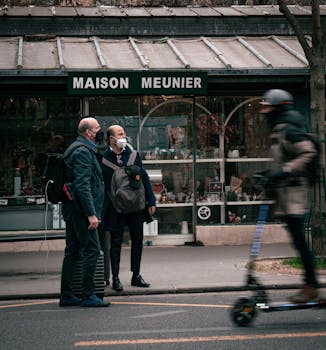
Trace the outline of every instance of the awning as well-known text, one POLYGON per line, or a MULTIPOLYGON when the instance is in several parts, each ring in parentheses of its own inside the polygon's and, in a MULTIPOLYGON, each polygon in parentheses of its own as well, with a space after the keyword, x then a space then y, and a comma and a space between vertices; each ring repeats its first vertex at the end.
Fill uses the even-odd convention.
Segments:
POLYGON ((275 70, 280 71, 302 71, 307 72, 309 66, 299 43, 295 36, 239 37, 205 37, 179 38, 146 39, 131 37, 127 39, 111 39, 96 37, 61 37, 57 36, 47 37, 38 36, 24 37, 0 37, 0 76, 21 76, 32 74, 38 76, 66 75, 68 71, 78 70, 92 71, 119 70, 204 70, 213 75, 218 74, 232 74, 236 71, 240 71, 244 74, 252 74, 262 71, 271 73, 275 70))

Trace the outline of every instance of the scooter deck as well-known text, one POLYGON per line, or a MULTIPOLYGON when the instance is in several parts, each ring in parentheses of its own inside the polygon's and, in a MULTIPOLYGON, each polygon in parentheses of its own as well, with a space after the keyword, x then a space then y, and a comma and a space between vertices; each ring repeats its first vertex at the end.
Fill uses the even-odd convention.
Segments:
POLYGON ((326 307, 326 299, 319 299, 321 300, 304 303, 293 303, 289 302, 281 303, 280 302, 276 303, 264 304, 266 303, 258 303, 256 304, 256 308, 264 312, 283 311, 295 310, 310 309, 314 309, 322 308, 326 307))

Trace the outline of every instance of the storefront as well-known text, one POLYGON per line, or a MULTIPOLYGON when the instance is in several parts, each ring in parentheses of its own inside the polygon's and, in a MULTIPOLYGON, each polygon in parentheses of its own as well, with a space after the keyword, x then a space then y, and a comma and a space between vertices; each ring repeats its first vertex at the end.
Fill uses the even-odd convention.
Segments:
MULTIPOLYGON (((155 223, 145 228, 146 237, 156 244, 181 244, 198 240, 208 244, 235 244, 248 241, 262 200, 261 189, 252 178, 254 171, 266 169, 271 161, 268 155, 268 131, 265 119, 259 115, 259 100, 266 89, 275 87, 289 89, 295 97, 297 108, 304 114, 309 126, 309 68, 299 43, 294 36, 233 36, 223 37, 194 35, 186 38, 149 38, 145 37, 111 38, 84 35, 80 37, 62 36, 58 34, 50 37, 41 35, 0 37, 0 99, 2 142, 0 161, 0 235, 12 232, 64 232, 64 223, 60 217, 60 206, 46 205, 42 180, 45 153, 63 140, 66 147, 76 136, 76 127, 82 115, 95 115, 104 129, 113 123, 122 125, 127 133, 129 143, 138 150, 151 178, 158 208, 155 223)), ((270 235, 278 224, 271 220, 268 230, 270 235)))

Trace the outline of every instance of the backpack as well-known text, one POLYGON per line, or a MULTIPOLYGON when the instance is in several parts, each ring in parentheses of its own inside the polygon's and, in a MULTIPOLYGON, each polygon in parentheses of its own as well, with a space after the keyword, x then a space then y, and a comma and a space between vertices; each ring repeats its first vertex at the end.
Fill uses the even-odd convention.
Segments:
POLYGON ((46 153, 46 162, 43 174, 43 183, 45 187, 45 193, 46 201, 55 204, 61 202, 65 199, 73 200, 66 186, 66 179, 65 164, 64 160, 73 152, 79 147, 83 144, 78 144, 74 147, 73 147, 69 153, 65 155, 60 153, 46 153))
POLYGON ((130 155, 126 166, 119 166, 111 162, 104 158, 102 158, 102 163, 106 166, 114 170, 111 181, 110 187, 108 190, 108 194, 113 206, 118 213, 126 214, 140 211, 145 209, 145 192, 141 176, 141 170, 138 166, 134 164, 137 155, 137 151, 132 151, 130 155))
POLYGON ((321 152, 321 147, 320 142, 317 135, 313 133, 306 133, 307 138, 314 143, 317 152, 316 154, 307 167, 307 176, 311 185, 313 185, 319 182, 321 177, 321 168, 322 170, 320 154, 321 152))
MULTIPOLYGON (((305 132, 307 133, 303 133, 304 137, 309 140, 313 143, 317 152, 316 152, 315 156, 311 159, 310 163, 306 165, 305 174, 305 175, 309 181, 309 184, 313 186, 314 185, 320 181, 321 175, 321 164, 320 155, 321 147, 320 142, 317 135, 315 133, 305 132)), ((285 146, 282 142, 282 147, 285 155, 290 158, 291 158, 291 156, 288 151, 287 151, 285 146)))

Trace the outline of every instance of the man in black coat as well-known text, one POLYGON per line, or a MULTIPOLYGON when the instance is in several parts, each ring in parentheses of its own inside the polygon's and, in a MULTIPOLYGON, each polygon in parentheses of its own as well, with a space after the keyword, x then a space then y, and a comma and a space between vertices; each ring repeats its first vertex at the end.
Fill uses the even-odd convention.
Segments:
MULTIPOLYGON (((149 287, 149 284, 145 282, 140 274, 140 268, 143 245, 143 224, 145 221, 149 222, 151 217, 156 211, 156 199, 152 190, 151 184, 147 173, 143 167, 138 153, 134 164, 138 166, 141 170, 141 176, 145 191, 145 198, 146 206, 145 210, 125 214, 123 213, 118 213, 112 204, 109 194, 111 186, 111 182, 114 170, 106 165, 102 166, 105 186, 105 199, 102 230, 110 232, 111 242, 110 254, 112 277, 112 288, 118 291, 122 291, 123 287, 119 279, 119 267, 120 263, 121 247, 123 240, 124 227, 128 225, 131 241, 131 268, 132 274, 131 285, 141 287, 149 287)), ((109 148, 104 153, 103 158, 119 166, 125 166, 132 151, 128 146, 124 129, 118 125, 108 127, 107 134, 109 148)))
POLYGON ((104 198, 104 186, 101 167, 97 157, 97 147, 96 142, 103 138, 103 133, 97 120, 91 117, 88 117, 81 120, 78 127, 79 137, 69 146, 64 155, 66 168, 67 186, 69 194, 67 199, 63 202, 63 216, 66 222, 66 245, 64 258, 62 268, 60 306, 73 306, 78 305, 86 307, 97 307, 108 306, 109 303, 97 297, 95 293, 95 284, 94 279, 97 262, 100 255, 100 244, 97 230, 99 226, 104 198), (81 255, 83 258, 83 277, 82 281, 83 295, 83 300, 81 300, 74 295, 72 291, 72 285, 74 272, 76 264, 81 255))

